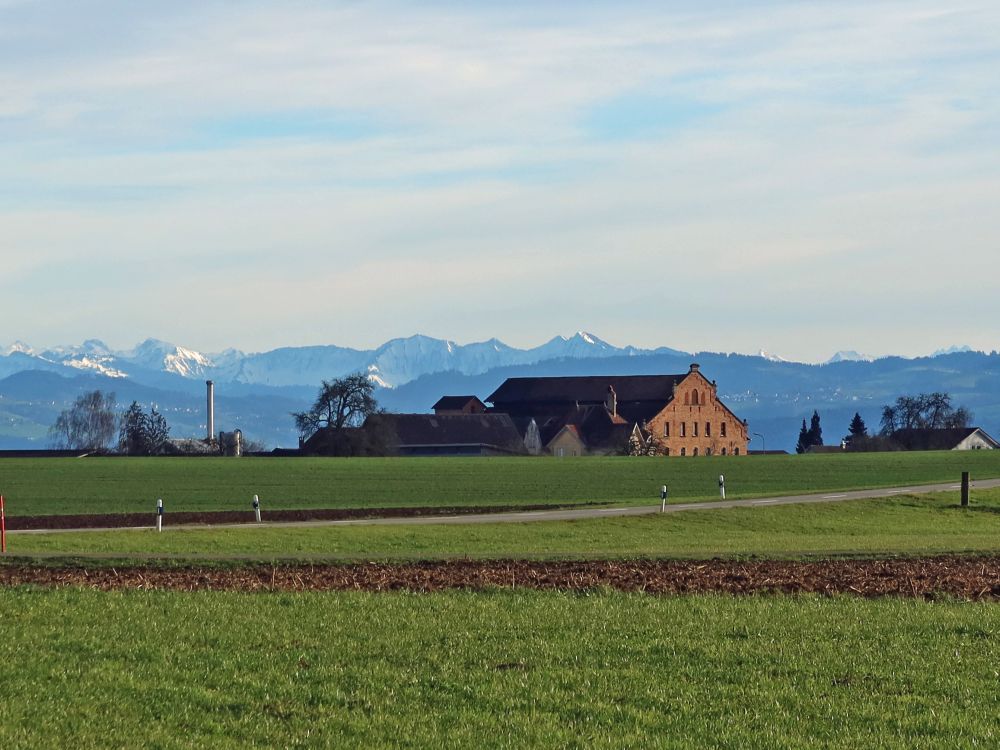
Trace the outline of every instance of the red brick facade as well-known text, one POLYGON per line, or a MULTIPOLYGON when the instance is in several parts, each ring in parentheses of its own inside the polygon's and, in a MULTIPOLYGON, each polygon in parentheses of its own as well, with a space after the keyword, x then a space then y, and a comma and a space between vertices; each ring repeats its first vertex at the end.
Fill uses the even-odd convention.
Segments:
POLYGON ((746 455, 749 442, 746 425, 718 399, 716 386, 699 373, 698 365, 692 365, 691 371, 675 388, 674 397, 663 410, 647 421, 646 428, 666 449, 669 456, 746 455))

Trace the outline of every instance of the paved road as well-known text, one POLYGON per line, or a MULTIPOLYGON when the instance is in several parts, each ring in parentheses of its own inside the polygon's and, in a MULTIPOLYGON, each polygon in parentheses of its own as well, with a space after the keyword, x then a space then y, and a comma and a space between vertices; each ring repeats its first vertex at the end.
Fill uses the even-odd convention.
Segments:
MULTIPOLYGON (((662 512, 658 502, 654 505, 598 509, 588 508, 542 511, 465 514, 450 516, 420 516, 297 522, 169 526, 169 514, 162 529, 225 528, 300 527, 377 525, 401 525, 515 523, 541 521, 578 520, 596 518, 647 515, 662 512)), ((902 494, 925 494, 941 492, 953 492, 961 488, 959 483, 937 484, 799 495, 752 499, 668 504, 664 512, 673 513, 694 510, 709 510, 746 507, 765 507, 779 505, 825 503, 890 497, 902 494)), ((8 531, 8 534, 25 534, 77 532, 149 530, 149 526, 135 527, 8 531)), ((1000 487, 1000 479, 973 481, 970 486, 973 491, 1000 487)))

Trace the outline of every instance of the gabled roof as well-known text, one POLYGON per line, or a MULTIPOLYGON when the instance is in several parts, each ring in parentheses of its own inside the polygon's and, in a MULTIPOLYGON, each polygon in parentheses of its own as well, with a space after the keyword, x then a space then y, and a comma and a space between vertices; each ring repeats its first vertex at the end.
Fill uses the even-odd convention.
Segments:
POLYGON ((996 445, 1000 445, 981 429, 976 427, 968 428, 940 429, 905 429, 894 432, 891 437, 893 441, 908 450, 950 450, 956 448, 962 441, 979 431, 984 439, 996 445))
POLYGON ((476 395, 465 395, 463 396, 443 396, 433 405, 432 409, 436 411, 438 410, 459 411, 465 408, 471 402, 477 402, 485 411, 485 404, 482 403, 476 395))
POLYGON ((603 404, 596 405, 592 404, 574 407, 561 416, 546 420, 541 427, 541 436, 544 444, 548 444, 564 429, 569 429, 586 444, 589 450, 623 449, 637 423, 609 413, 603 404))
POLYGON ((495 405, 512 402, 530 402, 603 403, 607 397, 609 385, 614 388, 619 405, 623 402, 653 401, 666 403, 672 396, 675 388, 689 373, 678 375, 652 375, 618 376, 612 375, 569 377, 531 377, 509 378, 485 400, 495 405))
POLYGON ((387 413, 379 415, 379 419, 393 430, 398 440, 397 445, 401 448, 423 446, 459 446, 482 445, 495 447, 509 452, 524 453, 525 449, 522 438, 509 416, 505 414, 397 414, 387 413))

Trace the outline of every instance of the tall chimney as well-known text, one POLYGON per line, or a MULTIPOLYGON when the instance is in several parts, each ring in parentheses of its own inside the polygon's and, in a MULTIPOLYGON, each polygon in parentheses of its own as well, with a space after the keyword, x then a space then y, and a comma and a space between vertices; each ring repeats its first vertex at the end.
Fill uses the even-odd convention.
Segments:
POLYGON ((211 441, 215 439, 214 424, 214 382, 211 380, 206 381, 207 391, 207 440, 211 441))
POLYGON ((613 386, 609 385, 607 390, 606 407, 612 416, 613 417, 617 417, 617 396, 613 386))

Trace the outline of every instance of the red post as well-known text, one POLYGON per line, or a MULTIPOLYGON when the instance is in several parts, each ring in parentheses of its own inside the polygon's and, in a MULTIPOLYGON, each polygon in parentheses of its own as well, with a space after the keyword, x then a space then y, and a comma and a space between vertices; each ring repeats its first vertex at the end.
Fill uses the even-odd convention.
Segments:
POLYGON ((0 553, 6 553, 6 529, 5 522, 4 499, 2 495, 0 495, 0 553))

